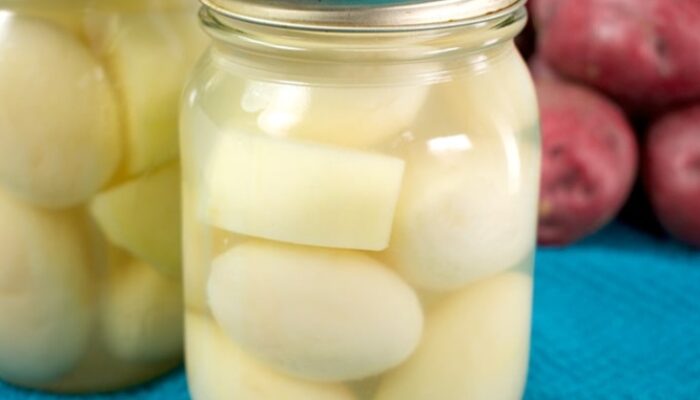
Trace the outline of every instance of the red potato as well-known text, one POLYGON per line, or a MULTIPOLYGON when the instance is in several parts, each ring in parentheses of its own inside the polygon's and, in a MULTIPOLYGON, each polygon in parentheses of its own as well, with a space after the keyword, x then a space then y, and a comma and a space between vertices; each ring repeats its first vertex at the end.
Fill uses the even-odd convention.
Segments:
POLYGON ((700 247, 700 104, 668 114, 653 124, 646 139, 644 154, 644 182, 653 207, 660 222, 672 235, 692 245, 700 247))
POLYGON ((638 161, 636 144, 633 131, 620 108, 603 96, 585 87, 560 81, 540 80, 536 84, 540 106, 543 140, 543 153, 538 242, 543 245, 565 245, 592 233, 604 225, 616 215, 626 199, 633 185, 638 161))
POLYGON ((538 49, 546 60, 562 74, 593 86, 619 100, 622 105, 631 110, 648 112, 700 98, 700 30, 698 26, 700 19, 700 0, 538 0, 533 6, 538 30, 538 49))

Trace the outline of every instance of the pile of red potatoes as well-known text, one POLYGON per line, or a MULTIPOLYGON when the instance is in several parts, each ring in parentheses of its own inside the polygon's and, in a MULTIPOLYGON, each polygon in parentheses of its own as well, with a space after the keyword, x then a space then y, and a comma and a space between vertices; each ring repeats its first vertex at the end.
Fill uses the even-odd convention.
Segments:
POLYGON ((542 121, 543 161, 538 239, 541 245, 559 246, 572 243, 595 232, 616 217, 625 204, 633 203, 630 196, 636 184, 635 196, 644 196, 649 210, 634 217, 654 219, 672 236, 690 245, 700 247, 700 0, 529 0, 531 26, 517 41, 528 59, 536 84, 542 121))

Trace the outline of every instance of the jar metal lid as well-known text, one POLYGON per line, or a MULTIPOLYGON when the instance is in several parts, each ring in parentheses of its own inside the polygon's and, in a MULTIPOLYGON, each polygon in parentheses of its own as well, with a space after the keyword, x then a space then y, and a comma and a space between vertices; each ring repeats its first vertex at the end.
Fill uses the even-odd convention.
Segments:
POLYGON ((475 20, 496 18, 510 12, 524 4, 525 0, 199 0, 207 7, 224 16, 252 23, 308 30, 373 32, 382 31, 405 31, 464 25, 475 20))

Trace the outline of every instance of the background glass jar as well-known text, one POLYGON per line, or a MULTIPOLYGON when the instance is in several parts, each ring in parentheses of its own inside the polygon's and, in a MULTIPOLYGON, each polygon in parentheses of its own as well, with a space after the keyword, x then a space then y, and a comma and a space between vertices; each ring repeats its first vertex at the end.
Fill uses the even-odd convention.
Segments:
MULTIPOLYGON (((315 19, 293 20, 300 12, 294 1, 276 2, 271 11, 260 1, 207 0, 200 16, 215 43, 200 63, 186 91, 181 119, 184 211, 187 366, 191 393, 195 400, 275 399, 484 400, 515 399, 521 397, 527 372, 540 153, 536 98, 527 69, 511 40, 526 22, 522 2, 510 2, 504 10, 445 21, 422 21, 419 26, 351 19, 364 9, 339 14, 317 2, 315 19)), ((396 16, 401 7, 374 4, 373 15, 396 16)), ((427 15, 438 15, 438 3, 420 2, 427 15)), ((464 6, 476 1, 449 2, 464 6)))
POLYGON ((177 123, 180 93, 187 73, 207 42, 197 23, 196 4, 185 0, 135 1, 46 0, 0 1, 0 378, 15 384, 58 391, 86 391, 114 389, 146 380, 176 365, 181 360, 182 324, 179 176, 177 123))

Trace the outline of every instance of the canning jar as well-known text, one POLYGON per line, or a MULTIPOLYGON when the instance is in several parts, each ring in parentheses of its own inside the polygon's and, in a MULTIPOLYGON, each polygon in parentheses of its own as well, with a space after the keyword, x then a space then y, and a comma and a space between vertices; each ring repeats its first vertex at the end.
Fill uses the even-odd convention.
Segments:
POLYGON ((178 139, 179 101, 187 73, 208 42, 197 21, 196 8, 189 0, 0 0, 0 379, 19 385, 65 392, 102 391, 137 383, 170 369, 182 359, 182 305, 178 139))
POLYGON ((512 40, 527 20, 522 0, 394 1, 204 0, 200 16, 213 44, 196 67, 184 95, 181 118, 187 370, 193 400, 269 399, 444 400, 510 400, 522 396, 528 364, 540 149, 537 107, 530 75, 512 40))

